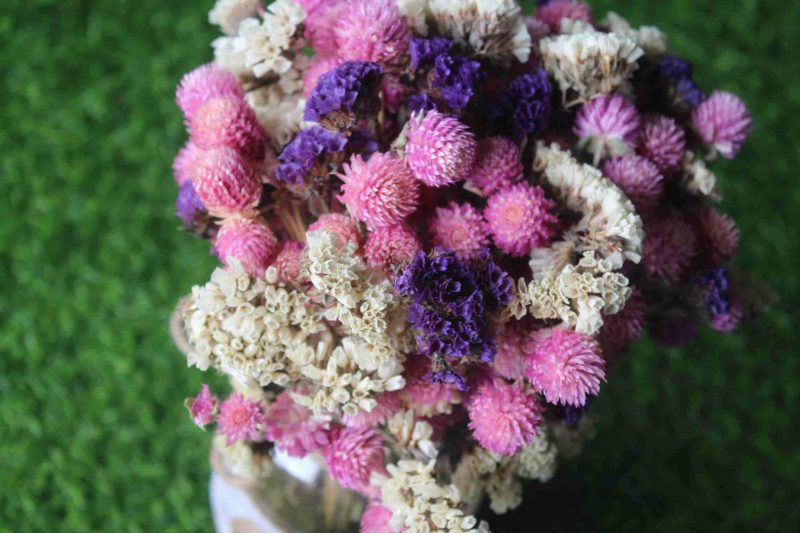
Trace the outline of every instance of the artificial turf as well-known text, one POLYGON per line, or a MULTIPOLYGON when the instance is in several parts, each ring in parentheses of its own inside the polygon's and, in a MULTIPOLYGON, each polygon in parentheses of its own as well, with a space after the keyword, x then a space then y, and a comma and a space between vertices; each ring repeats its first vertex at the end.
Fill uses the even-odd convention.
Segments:
MULTIPOLYGON (((217 32, 205 22, 211 0, 3 0, 0 13, 0 288, 0 531, 200 531, 212 529, 206 495, 208 435, 197 431, 187 418, 181 399, 197 391, 203 375, 187 368, 167 335, 167 318, 178 297, 207 278, 214 265, 206 244, 179 233, 172 209, 176 192, 169 165, 185 136, 172 91, 183 73, 210 58, 210 42, 217 32)), ((701 85, 738 92, 750 105, 755 121, 753 135, 737 161, 714 163, 726 197, 722 207, 739 221, 743 246, 736 263, 767 281, 781 298, 773 311, 731 337, 706 333, 690 348, 664 350, 643 339, 611 376, 594 408, 602 418, 597 438, 579 459, 563 466, 553 488, 534 489, 523 511, 537 530, 660 531, 783 530, 800 524, 800 456, 795 412, 800 396, 797 349, 798 249, 800 102, 800 3, 777 0, 598 0, 592 3, 599 15, 611 7, 635 23, 655 24, 669 33, 674 51, 694 61, 701 85)))

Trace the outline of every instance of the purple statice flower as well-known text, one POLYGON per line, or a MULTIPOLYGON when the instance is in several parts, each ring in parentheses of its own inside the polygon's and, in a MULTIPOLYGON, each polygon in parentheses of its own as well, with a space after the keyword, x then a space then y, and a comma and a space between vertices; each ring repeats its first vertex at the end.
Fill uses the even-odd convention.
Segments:
POLYGON ((435 58, 432 85, 438 89, 447 105, 454 110, 460 110, 466 107, 471 99, 475 95, 478 85, 485 79, 479 62, 462 56, 442 54, 435 58))
POLYGON ((435 102, 428 94, 423 92, 423 93, 414 94, 408 99, 407 106, 412 113, 419 112, 425 112, 433 110, 437 110, 437 106, 435 102))
POLYGON ((191 180, 186 180, 180 187, 178 196, 176 202, 176 215, 183 221, 185 228, 192 228, 197 223, 199 219, 206 215, 207 211, 203 203, 197 194, 191 180))
POLYGON ((541 68, 534 72, 521 75, 511 82, 501 95, 498 106, 491 114, 492 118, 500 119, 506 128, 510 130, 514 138, 519 141, 529 135, 544 131, 550 116, 552 87, 546 72, 541 68))
POLYGON ((441 37, 427 38, 413 38, 410 43, 409 48, 412 69, 416 70, 422 65, 432 63, 439 56, 448 52, 453 47, 453 42, 449 39, 441 37))
POLYGON ((459 391, 467 391, 469 388, 465 379, 458 373, 450 368, 433 372, 429 377, 430 381, 434 383, 447 384, 454 385, 459 391))
POLYGON ((377 141, 373 135, 369 131, 360 129, 352 132, 347 141, 347 146, 349 151, 359 154, 366 159, 380 149, 377 141))
POLYGON ((693 75, 693 67, 690 62, 674 55, 666 54, 660 58, 658 65, 658 70, 661 75, 674 81, 686 78, 691 78, 693 75))
POLYGON ((696 278, 694 282, 699 285, 706 291, 705 306, 714 317, 728 313, 731 309, 730 294, 730 282, 728 269, 723 267, 710 270, 696 278))
POLYGON ((690 107, 693 109, 700 105, 705 98, 704 93, 698 84, 692 79, 687 78, 677 81, 675 88, 676 96, 690 107))
POLYGON ((382 67, 376 63, 364 61, 349 61, 344 63, 337 68, 322 75, 309 96, 304 113, 304 119, 308 121, 320 122, 330 115, 338 112, 351 115, 357 112, 357 105, 363 99, 371 96, 379 90, 382 76, 382 67))
POLYGON ((582 406, 578 407, 571 405, 566 405, 563 412, 562 420, 565 426, 570 427, 574 427, 578 425, 583 416, 588 410, 595 396, 587 396, 585 404, 582 406))
POLYGON ((290 143, 286 145, 278 158, 280 163, 276 170, 276 179, 281 182, 289 184, 298 184, 302 183, 306 175, 319 161, 321 157, 328 153, 342 151, 347 143, 347 138, 340 134, 317 126, 300 131, 290 143))
POLYGON ((702 90, 693 78, 693 67, 690 62, 674 55, 663 55, 659 61, 658 66, 658 71, 661 76, 672 82, 674 89, 674 93, 679 102, 684 103, 693 109, 699 105, 704 99, 704 94, 702 90))

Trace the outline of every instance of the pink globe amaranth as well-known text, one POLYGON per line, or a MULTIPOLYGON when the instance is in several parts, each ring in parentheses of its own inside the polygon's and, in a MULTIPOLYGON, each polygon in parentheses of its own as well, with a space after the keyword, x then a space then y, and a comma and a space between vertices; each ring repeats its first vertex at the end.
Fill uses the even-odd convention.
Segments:
POLYGON ((392 512, 386 507, 377 502, 373 501, 367 505, 360 519, 359 533, 396 533, 396 530, 389 524, 392 517, 392 512))
POLYGON ((307 16, 304 22, 305 30, 305 36, 309 41, 311 46, 319 57, 324 57, 335 56, 337 52, 336 36, 335 32, 338 22, 341 18, 348 7, 348 0, 329 0, 320 4, 317 9, 307 13, 307 16))
POLYGON ((619 95, 602 95, 582 105, 577 114, 575 120, 574 133, 581 139, 580 144, 585 146, 595 157, 595 163, 608 156, 618 156, 626 153, 635 147, 640 125, 640 117, 634 105, 624 97, 619 95))
POLYGON ((507 324, 495 338, 496 350, 495 356, 492 366, 493 370, 499 375, 505 378, 514 380, 519 378, 524 375, 526 364, 526 349, 528 341, 528 334, 517 327, 507 324))
POLYGON ((370 412, 359 410, 357 414, 352 415, 346 414, 342 416, 342 422, 345 426, 358 428, 369 427, 374 427, 384 423, 395 413, 402 408, 402 401, 399 392, 395 391, 391 392, 385 392, 375 396, 377 404, 370 412))
POLYGON ((309 226, 308 231, 326 231, 335 235, 341 241, 341 245, 350 242, 354 242, 360 247, 363 240, 361 233, 359 231, 355 220, 345 213, 327 213, 322 215, 313 223, 309 226))
POLYGON ((239 393, 234 393, 219 405, 219 413, 217 417, 217 431, 226 437, 226 441, 228 445, 238 441, 259 441, 265 420, 262 408, 261 402, 247 399, 239 393))
POLYGON ((521 181, 523 176, 523 169, 518 148, 511 140, 504 137, 497 136, 478 139, 476 161, 467 178, 467 183, 486 197, 497 191, 508 187, 521 181))
POLYGON ((675 120, 663 115, 651 114, 645 116, 642 122, 638 145, 638 152, 651 161, 664 173, 670 173, 678 169, 682 163, 684 158, 686 147, 685 132, 675 120))
POLYGON ((678 281, 686 275, 692 265, 700 250, 699 242, 691 225, 678 215, 670 213, 657 213, 645 219, 645 239, 643 245, 643 255, 642 262, 646 273, 650 279, 662 279, 672 282, 678 281))
POLYGON ((470 419, 469 426, 476 440, 488 451, 502 455, 512 455, 528 445, 538 433, 537 428, 542 422, 542 408, 533 396, 526 394, 520 384, 508 384, 500 380, 490 380, 478 386, 471 396, 467 405, 470 419))
POLYGON ((200 392, 197 397, 188 399, 186 403, 194 422, 198 427, 203 428, 214 420, 218 403, 207 384, 203 384, 200 392))
POLYGON ((410 226, 403 224, 378 228, 368 234, 364 250, 368 265, 382 270, 386 272, 392 272, 393 267, 410 261, 416 252, 422 248, 416 233, 410 226))
POLYGON ((264 425, 264 435, 267 440, 274 442, 279 449, 293 457, 304 457, 309 453, 316 451, 329 443, 327 423, 314 419, 313 414, 310 410, 298 404, 293 400, 289 391, 283 391, 277 397, 266 413, 264 425))
POLYGON ((428 229, 432 243, 456 254, 462 260, 475 259, 489 244, 489 237, 488 228, 480 211, 470 204, 459 204, 452 202, 445 207, 436 208, 434 216, 429 222, 428 229))
POLYGON ((700 262, 703 266, 711 268, 720 266, 732 258, 738 250, 740 237, 739 231, 733 219, 729 216, 711 207, 702 207, 695 210, 692 217, 700 243, 700 262))
POLYGON ((408 166, 396 155, 384 153, 375 153, 366 163, 360 155, 354 155, 349 163, 343 166, 344 172, 337 176, 343 181, 342 192, 339 199, 354 217, 364 222, 369 229, 398 225, 417 208, 419 197, 419 186, 408 166))
POLYGON ((429 359, 423 355, 412 354, 406 359, 403 375, 407 385, 399 391, 403 400, 407 405, 425 408, 435 406, 441 403, 451 403, 457 398, 455 388, 447 384, 435 383, 426 378, 432 373, 429 359))
POLYGON ((664 178, 657 166, 645 158, 634 154, 628 154, 623 156, 610 159, 606 161, 603 167, 603 173, 622 190, 640 211, 653 209, 660 202, 665 190, 664 178))
POLYGON ((351 428, 336 426, 330 431, 330 443, 322 448, 322 454, 325 460, 329 473, 342 487, 357 491, 366 496, 373 497, 378 495, 378 488, 369 484, 372 473, 385 473, 385 455, 382 438, 372 427, 362 428, 351 428))
POLYGON ((405 159, 417 179, 430 187, 439 187, 451 184, 466 178, 475 163, 477 147, 477 143, 474 136, 467 127, 455 118, 436 111, 430 111, 423 115, 416 115, 411 118, 408 126, 405 159))
POLYGON ((280 249, 280 244, 266 222, 259 218, 233 218, 225 220, 219 231, 214 246, 215 252, 224 264, 229 265, 232 259, 239 261, 246 272, 254 277, 263 277, 267 268, 272 264, 280 249))
POLYGON ((561 21, 564 19, 571 19, 592 24, 592 14, 590 5, 584 2, 573 0, 553 0, 544 5, 536 7, 535 17, 539 20, 547 24, 552 33, 560 33, 561 21))
POLYGON ((304 97, 308 98, 318 82, 320 77, 324 74, 336 68, 341 65, 342 60, 335 56, 328 56, 326 57, 316 56, 303 74, 302 80, 303 82, 303 93, 304 97))
POLYGON ((280 278, 285 281, 291 281, 295 280, 300 276, 302 259, 303 252, 305 248, 304 243, 291 240, 282 242, 280 250, 273 263, 277 270, 280 278))
POLYGON ((261 197, 262 189, 262 184, 246 159, 236 150, 226 147, 222 147, 208 150, 199 155, 196 161, 192 177, 195 190, 198 196, 209 211, 216 216, 223 216, 245 211, 257 205, 261 197))
POLYGON ((192 179, 195 167, 199 158, 204 152, 189 140, 179 151, 175 158, 172 165, 174 178, 179 186, 192 179))
POLYGON ((751 125, 751 118, 746 106, 740 98, 728 92, 715 91, 692 112, 692 121, 695 128, 703 142, 712 147, 723 157, 727 159, 734 158, 747 138, 751 125))
POLYGON ((483 214, 495 245, 503 251, 513 256, 521 257, 529 254, 532 249, 548 244, 556 234, 558 219, 552 212, 557 204, 546 197, 542 188, 525 183, 519 183, 490 196, 483 214))
POLYGON ((200 107, 212 98, 228 96, 238 99, 244 99, 244 91, 234 75, 213 63, 208 63, 197 68, 184 75, 176 91, 176 102, 184 114, 185 119, 188 125, 200 107))
POLYGON ((587 397, 599 394, 601 381, 605 381, 605 361, 601 355, 601 350, 597 341, 588 335, 570 330, 555 329, 542 333, 532 345, 532 351, 527 358, 525 375, 537 390, 542 393, 549 403, 580 407, 586 404, 587 397))
POLYGON ((609 364, 615 363, 630 345, 634 341, 640 337, 644 328, 646 308, 646 302, 640 290, 634 288, 624 308, 616 314, 603 316, 603 326, 598 337, 604 357, 609 364))
POLYGON ((709 324, 712 329, 720 333, 729 333, 735 330, 743 318, 743 310, 740 303, 733 297, 730 310, 726 313, 713 316, 710 320, 709 324))
POLYGON ((210 99, 199 108, 194 115, 189 125, 189 130, 192 142, 200 148, 205 150, 222 147, 228 147, 236 150, 249 160, 255 162, 259 162, 264 159, 266 148, 266 136, 252 108, 241 98, 228 96, 223 96, 210 99))
POLYGON ((376 62, 386 66, 398 66, 407 50, 412 35, 405 17, 400 13, 395 0, 352 0, 341 14, 336 24, 334 36, 338 55, 344 60, 356 60, 376 62))

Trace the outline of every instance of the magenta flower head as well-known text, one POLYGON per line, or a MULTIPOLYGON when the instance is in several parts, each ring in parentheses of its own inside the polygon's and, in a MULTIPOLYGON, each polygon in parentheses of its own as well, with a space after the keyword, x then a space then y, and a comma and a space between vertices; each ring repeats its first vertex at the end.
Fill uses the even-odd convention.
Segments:
POLYGON ((702 259, 706 266, 719 266, 731 259, 737 252, 739 244, 739 232, 732 218, 711 207, 701 207, 694 214, 693 220, 700 238, 702 259))
POLYGON ((738 153, 746 139, 751 125, 751 117, 743 101, 731 93, 716 91, 695 109, 692 115, 692 122, 702 140, 708 145, 712 147, 724 158, 731 159, 738 153))
POLYGON ((191 181, 194 172, 194 168, 198 159, 202 152, 195 144, 189 141, 180 149, 173 162, 173 175, 178 185, 181 186, 188 181, 191 181))
POLYGON ((606 161, 603 167, 603 173, 623 191, 639 210, 653 209, 659 202, 665 191, 664 179, 657 166, 645 158, 634 154, 628 154, 623 156, 610 159, 606 161))
POLYGON ((350 3, 346 0, 324 0, 315 3, 314 9, 309 9, 304 6, 308 17, 304 20, 305 34, 312 47, 319 57, 331 57, 336 56, 337 50, 335 30, 338 22, 350 3))
POLYGON ((280 278, 285 281, 296 280, 300 274, 302 258, 305 247, 304 243, 290 240, 282 242, 280 250, 273 263, 277 270, 280 278))
POLYGON ((217 410, 217 400, 213 395, 208 385, 203 383, 200 393, 194 398, 188 398, 185 403, 186 406, 189 410, 195 424, 202 429, 213 421, 217 410))
POLYGON ((552 33, 560 33, 561 21, 564 19, 570 19, 585 22, 591 24, 592 20, 591 6, 584 2, 573 0, 552 0, 543 5, 539 5, 536 9, 535 14, 536 18, 547 25, 552 33))
POLYGON ((228 266, 231 259, 239 261, 246 272, 254 277, 263 277, 268 266, 272 264, 280 249, 280 245, 266 222, 259 218, 233 218, 225 221, 219 231, 214 245, 214 249, 220 260, 228 266))
POLYGON ((543 394, 549 403, 581 407, 585 405, 588 397, 598 395, 601 382, 605 380, 605 361, 601 355, 600 347, 597 341, 588 335, 570 330, 554 329, 549 332, 543 332, 533 345, 532 352, 528 355, 525 375, 539 392, 543 394))
POLYGON ((339 200, 345 204, 352 215, 366 224, 369 229, 398 225, 409 215, 416 210, 419 199, 419 187, 412 172, 400 158, 393 154, 376 153, 366 163, 360 155, 353 156, 349 164, 343 165, 344 172, 337 176, 344 182, 339 200))
POLYGON ((395 66, 399 64, 409 45, 411 34, 406 18, 400 13, 395 0, 354 0, 343 12, 336 25, 335 40, 339 57, 345 60, 358 60, 371 61, 387 66, 395 66))
POLYGON ((537 427, 542 423, 541 408, 534 396, 526 394, 520 384, 508 384, 501 380, 488 380, 479 386, 471 396, 468 403, 470 421, 469 426, 476 440, 488 451, 502 455, 512 455, 528 445, 537 434, 537 427))
POLYGON ((411 260, 416 253, 422 248, 416 233, 412 228, 404 224, 400 225, 380 227, 369 233, 364 249, 367 260, 367 264, 384 271, 390 273, 395 265, 403 264, 411 260))
POLYGON ((527 345, 529 341, 527 332, 521 330, 522 328, 507 325, 504 329, 500 331, 495 340, 496 348, 496 352, 492 367, 495 373, 505 378, 514 380, 519 378, 524 375, 526 360, 526 355, 527 345))
POLYGON ((322 215, 313 223, 309 227, 308 231, 327 231, 337 236, 343 245, 351 241, 356 243, 360 247, 362 243, 362 236, 358 229, 356 222, 348 215, 344 213, 328 213, 322 215))
POLYGON ((594 155, 595 165, 604 158, 622 155, 631 151, 635 146, 640 125, 639 115, 634 105, 621 95, 602 95, 582 105, 576 116, 574 130, 575 134, 580 138, 579 146, 587 150, 594 155))
POLYGON ((252 108, 241 98, 230 96, 221 96, 209 100, 198 109, 189 125, 189 130, 192 142, 200 148, 205 150, 222 147, 228 147, 236 150, 250 161, 261 161, 265 156, 266 136, 252 108))
POLYGON ((662 278, 668 281, 678 281, 688 272, 700 250, 698 239, 691 225, 677 215, 656 215, 648 218, 645 223, 645 236, 642 262, 646 273, 653 279, 662 278))
POLYGON ((330 474, 342 487, 358 491, 366 496, 377 496, 377 488, 370 485, 370 478, 373 472, 380 473, 385 473, 383 438, 372 428, 357 428, 335 427, 330 431, 330 443, 321 449, 330 474))
POLYGON ((467 180, 470 186, 476 189, 484 196, 488 196, 497 191, 521 181, 523 174, 523 169, 518 148, 512 141, 504 137, 497 136, 478 139, 477 144, 477 153, 476 162, 469 174, 467 180))
POLYGON ((408 140, 405 151, 405 160, 417 179, 430 187, 440 187, 454 183, 465 178, 474 165, 476 154, 477 144, 474 136, 467 127, 455 118, 434 110, 411 118, 407 135, 408 140))
POLYGON ((432 243, 449 251, 454 251, 459 259, 466 260, 477 258, 489 243, 488 227, 480 211, 470 204, 458 204, 452 202, 446 207, 440 207, 436 208, 434 217, 429 221, 429 233, 432 243))
POLYGON ((492 195, 488 200, 484 215, 495 245, 506 253, 519 257, 527 255, 532 249, 546 245, 555 236, 558 225, 558 218, 552 213, 557 204, 545 196, 544 190, 537 186, 533 186, 527 183, 519 183, 492 195))
POLYGON ((640 134, 638 146, 639 152, 657 166, 664 173, 668 173, 678 169, 683 161, 686 148, 685 132, 674 119, 663 115, 652 114, 644 117, 640 134))
POLYGON ((229 96, 238 99, 244 99, 244 91, 233 74, 224 70, 214 63, 210 63, 201 66, 184 75, 176 91, 176 102, 184 114, 185 119, 188 125, 200 107, 212 98, 229 96))
POLYGON ((390 525, 390 521, 393 515, 390 509, 374 501, 368 504, 362 514, 360 521, 359 533, 395 533, 396 529, 390 525))
POLYGON ((298 404, 293 400, 289 391, 285 390, 276 397, 275 401, 267 410, 264 422, 264 437, 268 440, 274 442, 279 449, 293 457, 304 457, 309 453, 313 452, 328 444, 327 423, 314 419, 313 414, 310 410, 298 404))
POLYGON ((247 399, 239 393, 234 393, 219 405, 219 413, 217 417, 217 429, 220 434, 226 436, 226 441, 228 445, 238 441, 260 441, 261 433, 265 420, 262 408, 261 402, 247 399))
POLYGON ((193 176, 193 183, 196 192, 208 210, 215 215, 227 215, 248 210, 258 204, 262 190, 262 184, 248 163, 239 152, 231 148, 221 147, 204 152, 198 157, 193 176))

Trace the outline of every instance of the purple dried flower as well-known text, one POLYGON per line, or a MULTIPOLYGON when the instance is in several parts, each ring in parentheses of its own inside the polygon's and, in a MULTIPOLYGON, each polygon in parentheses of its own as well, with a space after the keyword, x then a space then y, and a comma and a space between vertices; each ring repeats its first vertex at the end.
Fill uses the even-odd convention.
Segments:
POLYGON ((692 79, 687 79, 689 78, 678 81, 675 87, 676 96, 683 102, 693 109, 700 105, 703 101, 705 97, 704 93, 697 83, 692 79))
POLYGON ((693 67, 691 63, 683 59, 673 55, 665 55, 659 60, 658 67, 658 71, 661 76, 671 81, 674 85, 674 95, 678 102, 686 104, 692 109, 698 106, 704 100, 704 95, 702 90, 693 78, 693 67))
POLYGON ((723 267, 710 270, 695 279, 695 282, 702 287, 706 291, 705 305, 712 315, 714 317, 728 313, 731 308, 730 293, 730 282, 728 269, 723 267))
POLYGON ((357 104, 375 95, 379 89, 383 71, 379 64, 365 61, 348 61, 333 70, 322 75, 308 98, 303 118, 308 121, 322 122, 326 117, 337 112, 347 115, 352 115, 358 112, 357 104))
POLYGON ((504 126, 513 132, 513 137, 518 141, 529 135, 538 133, 544 130, 549 119, 551 105, 550 100, 552 92, 552 88, 546 72, 542 68, 536 71, 519 76, 505 89, 500 98, 499 107, 495 109, 492 117, 502 120, 504 126))
POLYGON ((435 37, 430 39, 422 38, 413 38, 410 43, 409 48, 412 69, 416 70, 420 65, 433 62, 437 57, 448 52, 453 47, 453 42, 449 39, 441 37, 435 37))
POLYGON ((659 73, 663 76, 675 81, 686 78, 691 78, 693 75, 693 67, 691 63, 677 56, 667 54, 660 58, 658 66, 659 73))
POLYGON ((477 86, 484 80, 484 75, 481 70, 481 66, 479 62, 461 56, 442 54, 435 59, 432 85, 438 89, 447 105, 454 110, 460 110, 466 107, 476 92, 477 86))
POLYGON ((340 134, 320 127, 315 126, 299 132, 296 136, 283 150, 278 158, 280 163, 276 170, 276 179, 282 183, 298 184, 302 183, 306 175, 319 161, 321 157, 327 153, 342 151, 347 143, 347 138, 340 134))
POLYGON ((183 222, 186 228, 190 228, 194 226, 198 219, 206 214, 206 208, 196 192, 193 184, 191 180, 186 180, 180 187, 178 196, 176 202, 176 214, 183 222))
POLYGON ((434 100, 433 101, 427 93, 419 93, 413 95, 408 99, 407 106, 412 113, 419 112, 426 112, 434 110, 437 110, 437 106, 434 100))
POLYGON ((451 369, 447 369, 434 372, 430 375, 430 381, 434 383, 451 384, 461 391, 467 391, 469 388, 464 377, 459 374, 455 371, 451 369))

